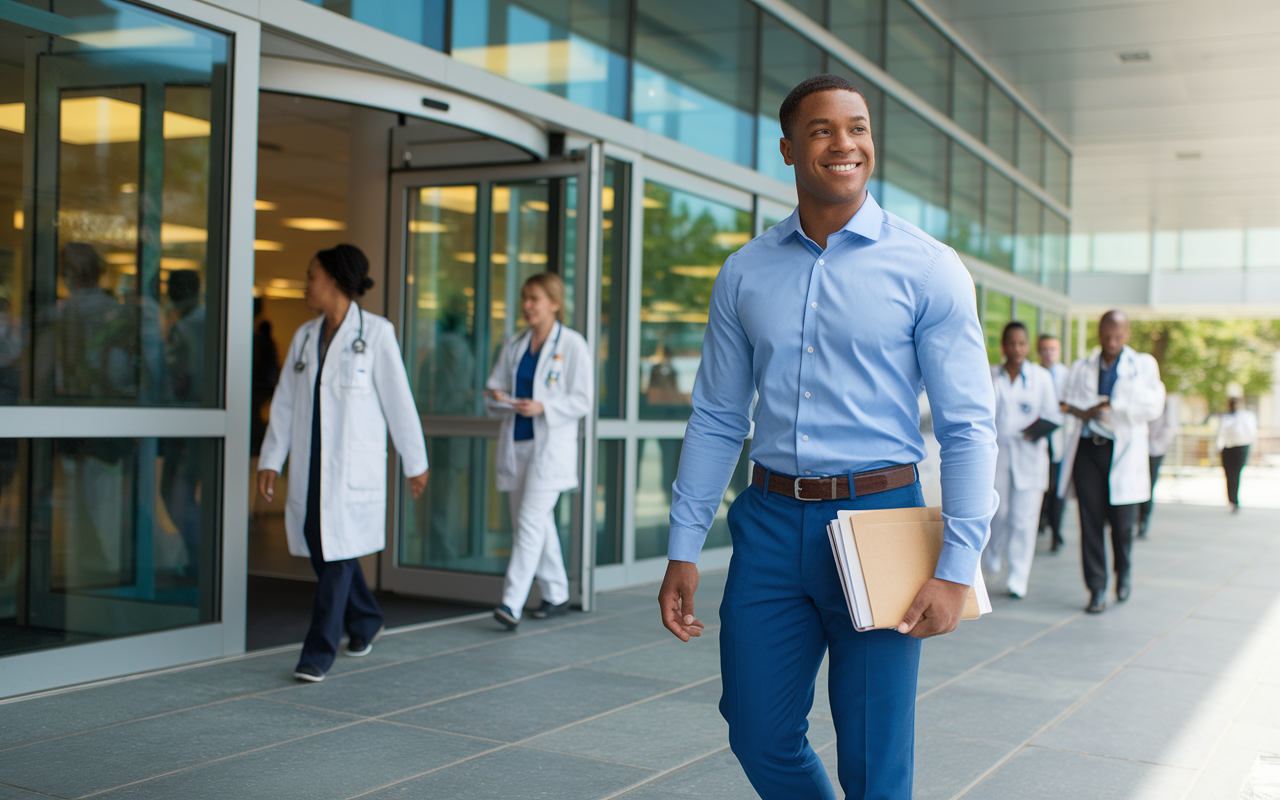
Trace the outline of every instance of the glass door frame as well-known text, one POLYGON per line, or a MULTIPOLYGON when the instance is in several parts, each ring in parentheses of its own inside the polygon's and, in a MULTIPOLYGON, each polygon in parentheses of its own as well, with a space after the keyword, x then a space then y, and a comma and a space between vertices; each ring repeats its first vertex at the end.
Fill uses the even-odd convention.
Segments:
MULTIPOLYGON (((500 183, 574 177, 578 178, 577 229, 575 256, 576 282, 571 327, 582 333, 592 354, 598 346, 602 214, 603 146, 596 142, 561 159, 525 164, 393 171, 389 182, 387 315, 395 325, 402 354, 406 344, 408 253, 409 192, 423 187, 478 184, 476 270, 480 272, 491 269, 490 193, 488 187, 500 183)), ((388 492, 387 545, 379 560, 380 587, 394 592, 480 603, 497 603, 501 595, 503 576, 399 565, 404 485, 397 454, 390 448, 388 468, 392 490, 388 492)), ((565 554, 570 586, 570 602, 589 612, 594 604, 594 564, 596 415, 593 410, 581 422, 579 455, 580 487, 571 497, 570 550, 565 554)), ((496 439, 498 420, 481 417, 430 417, 423 415, 424 436, 462 436, 496 439)))

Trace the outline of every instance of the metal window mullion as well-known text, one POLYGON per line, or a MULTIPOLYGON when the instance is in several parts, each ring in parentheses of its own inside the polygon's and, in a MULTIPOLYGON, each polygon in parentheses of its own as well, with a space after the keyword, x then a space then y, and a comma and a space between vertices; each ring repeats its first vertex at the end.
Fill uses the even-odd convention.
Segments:
POLYGON ((221 409, 203 409, 115 407, 9 406, 0 413, 0 438, 221 438, 228 435, 229 412, 221 409))

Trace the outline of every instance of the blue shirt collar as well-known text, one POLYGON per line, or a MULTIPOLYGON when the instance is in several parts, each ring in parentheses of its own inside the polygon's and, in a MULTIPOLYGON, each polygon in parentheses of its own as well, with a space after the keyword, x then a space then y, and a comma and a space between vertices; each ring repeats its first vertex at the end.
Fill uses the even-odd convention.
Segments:
MULTIPOLYGON (((884 216, 883 211, 868 190, 862 206, 834 236, 846 231, 876 242, 879 238, 884 216)), ((797 236, 808 242, 813 242, 804 233, 800 223, 798 205, 791 215, 779 225, 780 242, 785 243, 793 236, 797 236)), ((828 247, 832 244, 829 236, 828 247)))

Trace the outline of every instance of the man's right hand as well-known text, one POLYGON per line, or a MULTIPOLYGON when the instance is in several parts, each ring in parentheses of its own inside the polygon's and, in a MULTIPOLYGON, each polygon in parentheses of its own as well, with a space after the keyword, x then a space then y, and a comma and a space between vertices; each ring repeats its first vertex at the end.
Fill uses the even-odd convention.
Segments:
POLYGON ((274 496, 274 486, 278 473, 273 470, 262 470, 258 472, 258 490, 263 499, 269 503, 273 502, 274 496))
POLYGON ((694 598, 699 580, 697 565, 691 562, 670 560, 659 594, 659 603, 663 623, 667 629, 684 642, 701 635, 705 625, 694 616, 694 598))

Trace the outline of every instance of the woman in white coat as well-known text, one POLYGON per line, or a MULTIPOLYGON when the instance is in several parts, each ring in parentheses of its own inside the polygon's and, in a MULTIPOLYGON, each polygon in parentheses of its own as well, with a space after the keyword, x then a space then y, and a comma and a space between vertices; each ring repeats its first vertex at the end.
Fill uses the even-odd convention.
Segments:
POLYGON ((991 535, 983 553, 984 567, 992 572, 1000 572, 1002 557, 1006 555, 1010 566, 1006 587, 1013 598, 1020 599, 1026 595, 1035 547, 1040 510, 1049 481, 1050 462, 1047 436, 1034 437, 1026 430, 1040 419, 1061 425, 1062 417, 1052 376, 1049 371, 1027 360, 1030 347, 1028 330, 1023 323, 1014 321, 1004 327, 1002 342, 1005 363, 992 369, 996 403, 995 414, 998 452, 995 483, 1001 501, 991 524, 991 535))
POLYGON ((538 618, 562 615, 568 611, 568 585, 554 513, 560 493, 578 488, 578 421, 590 412, 594 388, 592 361, 584 337, 562 324, 564 285, 559 276, 549 272, 531 276, 522 287, 522 311, 530 327, 506 343, 486 384, 486 403, 490 413, 501 416, 496 465, 497 489, 508 493, 514 534, 501 602, 493 616, 510 631, 516 629, 536 574, 544 600, 533 615, 538 618))
POLYGON ((389 429, 415 499, 425 489, 428 468, 425 441, 391 322, 361 309, 355 299, 373 286, 366 257, 358 248, 344 244, 318 253, 307 268, 306 302, 320 316, 298 328, 290 347, 270 406, 270 420, 259 458, 258 491, 268 503, 273 501, 274 485, 287 457, 291 459, 293 491, 289 493, 284 519, 291 554, 310 558, 318 579, 311 623, 294 676, 300 680, 321 681, 333 662, 344 628, 349 638, 347 655, 366 656, 383 625, 383 616, 362 575, 358 558, 384 548, 385 533, 387 434, 389 429))

